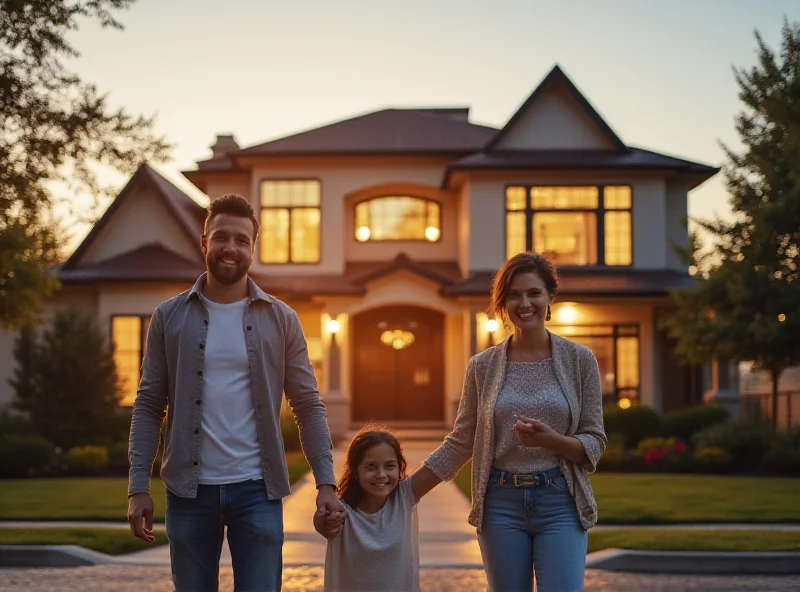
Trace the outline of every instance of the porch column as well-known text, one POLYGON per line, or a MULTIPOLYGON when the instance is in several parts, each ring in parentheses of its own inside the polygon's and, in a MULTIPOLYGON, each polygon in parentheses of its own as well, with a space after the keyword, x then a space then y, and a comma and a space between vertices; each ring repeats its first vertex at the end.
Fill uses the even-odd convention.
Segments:
POLYGON ((709 376, 710 388, 705 392, 703 397, 705 402, 717 404, 727 409, 732 418, 739 418, 740 412, 739 373, 738 364, 715 360, 709 366, 709 376))
POLYGON ((321 315, 323 326, 323 377, 325 385, 325 391, 322 397, 326 406, 326 410, 329 426, 333 440, 337 441, 345 436, 350 426, 350 407, 351 401, 347 391, 343 386, 345 379, 348 338, 348 315, 334 312, 321 315))

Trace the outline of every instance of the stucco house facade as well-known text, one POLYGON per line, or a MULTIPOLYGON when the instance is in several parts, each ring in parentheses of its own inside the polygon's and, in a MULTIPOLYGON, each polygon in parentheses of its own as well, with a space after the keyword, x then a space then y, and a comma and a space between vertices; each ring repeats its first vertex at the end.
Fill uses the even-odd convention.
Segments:
MULTIPOLYGON (((500 130, 470 122, 468 108, 384 109, 251 147, 240 148, 232 136, 218 136, 210 157, 183 174, 211 200, 232 191, 250 199, 260 218, 261 230, 251 275, 262 288, 291 305, 300 316, 334 433, 371 418, 398 425, 443 426, 453 422, 467 358, 503 338, 505 329, 485 314, 492 275, 509 255, 529 249, 545 253, 559 265, 562 285, 549 328, 591 347, 598 358, 606 401, 668 410, 702 401, 702 370, 679 365, 658 322, 672 308, 668 290, 693 283, 671 245, 687 245, 687 193, 716 174, 717 168, 625 145, 557 66, 500 130)), ((199 245, 205 209, 144 163, 59 272, 63 287, 49 308, 76 304, 94 314, 115 345, 118 366, 127 383, 126 405, 133 401, 150 316, 159 302, 189 288, 205 268, 199 245)), ((0 405, 10 402, 9 363, 0 374, 0 405)), ((9 361, 14 335, 0 335, 0 356, 9 361)))

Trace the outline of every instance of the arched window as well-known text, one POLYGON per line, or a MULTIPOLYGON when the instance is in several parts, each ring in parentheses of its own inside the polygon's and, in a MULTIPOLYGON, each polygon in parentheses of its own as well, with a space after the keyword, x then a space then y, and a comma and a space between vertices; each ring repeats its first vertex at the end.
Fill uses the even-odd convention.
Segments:
POLYGON ((406 196, 386 196, 363 201, 357 204, 355 210, 355 239, 360 242, 397 240, 437 242, 441 236, 441 209, 437 202, 421 198, 406 196))

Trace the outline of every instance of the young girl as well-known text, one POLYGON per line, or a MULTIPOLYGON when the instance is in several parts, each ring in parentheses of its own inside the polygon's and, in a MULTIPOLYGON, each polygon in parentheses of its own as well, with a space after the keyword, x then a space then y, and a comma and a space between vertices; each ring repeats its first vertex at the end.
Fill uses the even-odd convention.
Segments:
POLYGON ((324 590, 329 591, 419 591, 419 563, 417 502, 436 484, 416 473, 406 479, 406 462, 399 442, 394 435, 382 428, 367 425, 357 434, 348 447, 345 468, 338 486, 338 492, 346 511, 336 515, 314 514, 315 529, 328 539, 325 567, 324 590))

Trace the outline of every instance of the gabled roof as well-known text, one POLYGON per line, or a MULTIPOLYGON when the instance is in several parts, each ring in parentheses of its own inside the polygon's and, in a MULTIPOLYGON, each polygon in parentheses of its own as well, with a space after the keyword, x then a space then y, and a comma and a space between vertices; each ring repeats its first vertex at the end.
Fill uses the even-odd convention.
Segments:
POLYGON ((62 282, 71 283, 109 281, 154 281, 193 282, 206 270, 202 263, 191 261, 157 243, 149 244, 102 261, 77 268, 68 269, 65 264, 58 272, 58 277, 62 282))
POLYGON ((350 263, 346 271, 350 283, 361 286, 401 270, 405 270, 445 286, 450 285, 463 278, 456 261, 420 261, 414 260, 404 253, 400 253, 393 260, 381 262, 368 262, 350 263))
POLYGON ((183 192, 168 181, 145 162, 137 170, 100 219, 92 228, 90 232, 60 269, 65 271, 75 269, 81 258, 124 202, 137 187, 149 187, 153 189, 155 194, 161 199, 192 243, 199 245, 198 237, 202 234, 202 230, 205 217, 205 209, 183 192))
POLYGON ((626 150, 626 146, 561 69, 556 65, 499 132, 495 135, 485 148, 486 152, 494 150, 498 144, 515 125, 532 104, 549 88, 559 85, 565 88, 578 105, 598 127, 601 131, 618 150, 626 150))
MULTIPOLYGON (((340 154, 344 155, 363 154, 460 154, 473 152, 484 147, 496 132, 496 128, 470 123, 467 118, 468 108, 450 109, 386 109, 362 115, 254 146, 230 152, 232 158, 259 156, 340 154)), ((204 164, 197 163, 202 169, 204 164)))
MULTIPOLYGON (((690 288, 694 286, 695 280, 686 273, 668 270, 603 269, 560 268, 559 273, 560 284, 558 296, 609 296, 622 297, 667 296, 672 289, 690 288)), ((490 294, 494 272, 475 272, 467 278, 443 289, 443 294, 449 296, 478 296, 485 297, 490 294)))
POLYGON ((719 168, 638 148, 628 148, 625 152, 601 150, 518 151, 480 152, 457 159, 451 162, 445 174, 443 186, 447 186, 449 176, 451 172, 461 170, 490 170, 540 169, 555 170, 564 169, 643 170, 666 170, 689 176, 691 180, 690 186, 694 187, 719 172, 719 168))

